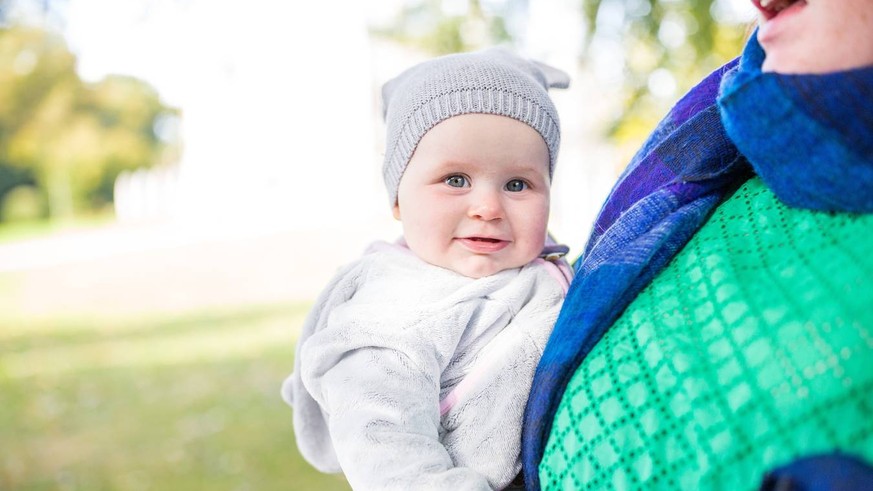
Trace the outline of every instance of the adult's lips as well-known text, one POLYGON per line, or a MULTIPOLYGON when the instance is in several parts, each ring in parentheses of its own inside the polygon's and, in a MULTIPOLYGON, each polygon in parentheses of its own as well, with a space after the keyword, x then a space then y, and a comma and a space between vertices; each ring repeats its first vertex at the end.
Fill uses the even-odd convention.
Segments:
POLYGON ((797 4, 802 4, 797 6, 799 7, 806 4, 806 0, 752 0, 752 2, 764 16, 765 20, 769 20, 779 15, 783 11, 797 4))

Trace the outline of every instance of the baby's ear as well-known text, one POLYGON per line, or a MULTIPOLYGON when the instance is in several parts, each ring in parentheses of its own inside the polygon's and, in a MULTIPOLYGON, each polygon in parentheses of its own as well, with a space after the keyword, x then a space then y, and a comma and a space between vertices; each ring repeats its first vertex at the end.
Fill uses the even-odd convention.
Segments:
POLYGON ((392 211, 393 217, 400 222, 401 218, 399 204, 395 203, 396 204, 392 207, 392 211))
POLYGON ((569 75, 565 72, 559 69, 535 60, 530 60, 530 63, 534 65, 543 75, 548 88, 556 88, 565 89, 569 87, 570 79, 569 75))

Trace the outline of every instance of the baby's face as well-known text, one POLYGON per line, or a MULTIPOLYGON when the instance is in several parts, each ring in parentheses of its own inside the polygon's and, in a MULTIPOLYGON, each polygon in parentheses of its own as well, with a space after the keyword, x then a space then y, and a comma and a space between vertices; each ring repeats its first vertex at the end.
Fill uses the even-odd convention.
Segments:
POLYGON ((418 144, 401 180, 393 215, 402 222, 405 239, 410 249, 427 262, 473 278, 479 278, 528 263, 541 253, 545 240, 550 198, 549 158, 548 149, 542 137, 528 125, 508 117, 483 114, 469 114, 449 118, 428 131, 418 144))
POLYGON ((751 0, 761 11, 758 39, 766 54, 762 70, 788 74, 835 72, 873 64, 873 0, 751 0))

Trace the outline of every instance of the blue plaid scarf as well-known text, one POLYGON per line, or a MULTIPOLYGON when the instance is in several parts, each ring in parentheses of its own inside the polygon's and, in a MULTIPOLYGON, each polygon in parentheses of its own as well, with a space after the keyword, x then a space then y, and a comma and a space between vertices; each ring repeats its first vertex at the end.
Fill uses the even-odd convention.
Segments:
POLYGON ((755 172, 786 205, 815 209, 873 213, 873 67, 824 75, 784 75, 760 72, 764 54, 753 35, 740 59, 736 59, 715 71, 684 96, 654 130, 618 181, 599 214, 581 259, 575 263, 576 273, 563 308, 536 373, 524 420, 522 457, 527 489, 539 489, 538 468, 551 429, 553 418, 567 384, 586 355, 642 289, 649 284, 705 222, 715 207, 755 172))

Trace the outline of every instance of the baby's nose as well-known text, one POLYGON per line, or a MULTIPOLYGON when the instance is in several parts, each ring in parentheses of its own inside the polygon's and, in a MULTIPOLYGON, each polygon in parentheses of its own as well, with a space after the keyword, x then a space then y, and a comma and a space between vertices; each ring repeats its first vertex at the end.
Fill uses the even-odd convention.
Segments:
POLYGON ((492 191, 481 191, 473 194, 468 214, 472 218, 483 220, 493 220, 503 218, 503 209, 500 198, 499 193, 492 191))

